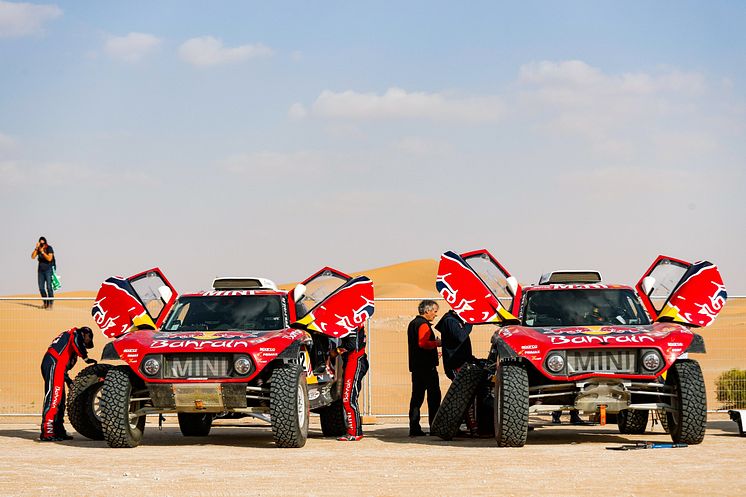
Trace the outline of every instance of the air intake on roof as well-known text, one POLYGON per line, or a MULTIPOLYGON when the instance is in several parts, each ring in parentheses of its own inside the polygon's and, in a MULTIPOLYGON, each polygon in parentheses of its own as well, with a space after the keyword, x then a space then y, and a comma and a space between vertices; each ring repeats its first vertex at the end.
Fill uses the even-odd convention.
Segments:
POLYGON ((239 290, 266 289, 277 290, 276 284, 272 281, 266 278, 246 277, 221 277, 215 279, 213 282, 213 289, 218 290, 239 290))
POLYGON ((584 271, 565 270, 561 271, 556 271, 542 275, 538 284, 593 284, 601 282, 601 274, 597 271, 584 271))

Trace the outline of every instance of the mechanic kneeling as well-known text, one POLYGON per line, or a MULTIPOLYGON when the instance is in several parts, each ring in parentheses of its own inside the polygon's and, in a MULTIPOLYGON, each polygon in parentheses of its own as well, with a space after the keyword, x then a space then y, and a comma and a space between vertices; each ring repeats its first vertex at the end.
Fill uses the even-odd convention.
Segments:
POLYGON ((45 390, 40 439, 42 441, 55 441, 70 440, 74 438, 66 433, 64 426, 65 396, 65 382, 69 387, 73 383, 67 372, 75 366, 78 357, 83 358, 87 364, 95 364, 96 360, 88 358, 87 349, 93 348, 93 333, 90 327, 85 327, 73 328, 63 332, 54 339, 44 356, 41 365, 41 370, 45 383, 45 390))

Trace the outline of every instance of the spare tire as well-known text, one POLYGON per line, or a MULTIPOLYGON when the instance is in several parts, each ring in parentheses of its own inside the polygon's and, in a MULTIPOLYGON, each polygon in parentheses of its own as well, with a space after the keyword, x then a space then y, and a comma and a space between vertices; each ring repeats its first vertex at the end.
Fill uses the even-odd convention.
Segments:
POLYGON ((106 364, 96 364, 87 367, 80 371, 76 377, 70 390, 69 399, 67 404, 68 416, 70 423, 77 432, 86 437, 93 440, 104 440, 101 423, 100 400, 100 394, 104 379, 112 365, 106 364))
POLYGON ((474 399, 477 388, 486 375, 486 370, 482 366, 466 363, 455 376, 446 394, 441 403, 430 428, 432 434, 437 436, 444 440, 451 440, 457 433, 469 406, 474 399))

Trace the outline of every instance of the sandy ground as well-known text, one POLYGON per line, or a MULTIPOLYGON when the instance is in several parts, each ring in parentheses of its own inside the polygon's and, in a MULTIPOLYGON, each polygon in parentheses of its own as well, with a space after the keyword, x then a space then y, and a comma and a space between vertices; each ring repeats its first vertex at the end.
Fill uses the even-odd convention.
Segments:
POLYGON ((658 426, 644 436, 621 436, 614 426, 575 427, 546 425, 546 417, 531 420, 538 428, 529 434, 528 445, 519 449, 503 449, 496 447, 493 439, 459 439, 448 443, 434 437, 408 438, 405 425, 389 423, 365 427, 366 438, 353 444, 322 438, 318 426, 312 426, 312 437, 302 449, 280 449, 273 446, 270 429, 253 421, 221 420, 207 438, 185 438, 171 421, 159 432, 157 425, 148 424, 142 446, 132 449, 109 449, 104 444, 79 437, 64 443, 38 443, 38 426, 34 423, 0 424, 0 446, 3 454, 0 469, 0 496, 77 495, 81 496, 186 495, 216 496, 359 495, 552 495, 676 496, 689 495, 727 496, 746 495, 746 438, 737 437, 736 424, 719 414, 710 419, 704 444, 685 448, 626 451, 611 451, 604 448, 641 440, 671 442, 658 426))

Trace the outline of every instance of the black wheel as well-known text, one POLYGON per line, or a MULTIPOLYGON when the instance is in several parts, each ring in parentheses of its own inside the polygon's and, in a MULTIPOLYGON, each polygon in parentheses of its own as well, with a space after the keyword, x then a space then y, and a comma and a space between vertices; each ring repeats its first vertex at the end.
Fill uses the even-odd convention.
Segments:
POLYGON ((699 364, 693 360, 679 360, 669 369, 665 383, 671 387, 673 396, 671 400, 672 406, 672 412, 667 412, 667 423, 671 437, 674 443, 698 444, 703 441, 705 433, 707 417, 706 392, 704 379, 699 364))
POLYGON ((480 366, 466 363, 455 376, 436 414, 430 432, 444 440, 451 440, 457 433, 469 406, 474 399, 477 388, 485 375, 485 370, 480 366))
MULTIPOLYGON (((141 441, 145 425, 146 416, 133 414, 145 404, 143 400, 133 401, 133 384, 127 369, 115 367, 110 369, 105 378, 101 394, 101 414, 103 435, 109 446, 118 448, 127 447, 136 447, 141 441)), ((148 395, 143 390, 141 395, 148 395)))
POLYGON ((341 398, 328 406, 318 410, 323 435, 327 437, 338 437, 344 435, 347 431, 347 424, 344 410, 341 398))
POLYGON ((526 369, 520 364, 508 362, 499 364, 496 372, 495 397, 495 438, 499 447, 521 447, 526 444, 528 433, 529 397, 528 375, 526 369))
POLYGON ((214 418, 214 414, 208 413, 177 413, 180 430, 183 435, 188 437, 195 436, 207 436, 211 429, 212 423, 214 418))
POLYGON ((103 380, 111 366, 107 364, 96 364, 87 367, 80 371, 76 377, 71 388, 67 407, 69 420, 74 429, 83 436, 93 440, 104 440, 101 424, 100 399, 103 380))
POLYGON ((644 434, 648 423, 649 411, 645 410, 632 410, 626 409, 619 412, 617 416, 617 423, 620 433, 625 434, 644 434))
POLYGON ((294 364, 275 369, 270 378, 270 412, 272 429, 274 441, 279 447, 292 448, 304 447, 307 438, 310 412, 309 407, 306 377, 300 365, 294 364))

